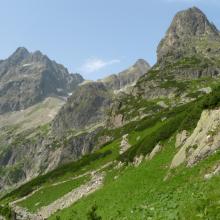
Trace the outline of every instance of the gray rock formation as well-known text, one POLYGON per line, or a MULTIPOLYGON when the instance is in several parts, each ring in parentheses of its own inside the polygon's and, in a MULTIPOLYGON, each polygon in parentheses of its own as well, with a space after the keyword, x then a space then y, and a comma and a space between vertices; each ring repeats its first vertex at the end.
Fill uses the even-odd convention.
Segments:
POLYGON ((215 109, 217 110, 204 110, 199 121, 196 128, 194 130, 192 134, 187 138, 178 152, 174 157, 171 164, 171 168, 174 168, 185 162, 189 166, 191 166, 195 164, 206 157, 212 154, 216 151, 219 150, 220 136, 220 132, 219 128, 220 124, 220 109, 215 109))
POLYGON ((84 129, 89 127, 103 122, 106 115, 106 110, 110 108, 110 105, 112 100, 112 96, 109 90, 105 87, 103 83, 99 82, 92 82, 80 86, 76 90, 72 96, 68 98, 67 103, 63 107, 55 118, 53 122, 53 129, 56 133, 60 135, 64 132, 71 129, 77 130, 84 129))
POLYGON ((74 161, 80 158, 84 155, 89 153, 93 150, 95 143, 95 135, 97 134, 97 130, 94 131, 81 133, 67 137, 69 138, 63 136, 61 140, 57 139, 53 136, 49 136, 48 134, 40 134, 36 132, 30 133, 27 132, 23 135, 19 135, 11 137, 9 136, 5 136, 5 140, 0 139, 0 146, 6 145, 6 148, 0 148, 0 168, 1 166, 0 175, 0 192, 17 183, 17 186, 23 182, 30 180, 39 175, 47 172, 54 169, 58 166, 69 162, 74 161))
POLYGON ((220 164, 216 164, 212 169, 212 172, 205 174, 204 179, 208 180, 214 177, 215 176, 219 175, 220 173, 220 164))
POLYGON ((174 18, 165 36, 158 45, 157 54, 158 59, 156 65, 138 81, 134 91, 135 96, 141 96, 148 99, 171 97, 178 95, 181 88, 182 91, 187 87, 188 82, 193 79, 197 79, 203 77, 217 77, 220 73, 220 37, 219 32, 215 26, 209 21, 202 11, 194 7, 189 9, 179 12, 174 18), (185 80, 185 85, 183 84, 185 80))
POLYGON ((78 74, 69 74, 67 69, 63 66, 51 60, 46 56, 39 51, 32 53, 28 52, 26 48, 18 48, 9 58, 0 62, 0 113, 4 113, 10 111, 15 111, 19 110, 24 109, 40 101, 49 96, 66 96, 75 89, 77 85, 83 81, 83 77, 78 74))
POLYGON ((122 139, 120 145, 120 149, 119 154, 122 154, 128 150, 131 146, 129 143, 128 138, 128 134, 126 134, 122 136, 122 139))
POLYGON ((107 88, 114 90, 118 90, 123 88, 124 87, 135 83, 140 77, 148 72, 150 68, 150 66, 145 60, 141 59, 138 59, 135 64, 131 67, 126 70, 123 71, 118 74, 114 74, 107 77, 99 81, 103 82, 107 88))
POLYGON ((182 131, 176 135, 176 140, 175 147, 178 148, 184 144, 187 139, 189 135, 187 131, 185 130, 182 131))
POLYGON ((170 59, 175 59, 186 56, 193 55, 200 52, 204 53, 214 54, 217 48, 208 46, 199 44, 200 40, 204 41, 206 43, 211 43, 207 41, 216 42, 219 46, 219 32, 215 26, 210 22, 202 11, 195 7, 194 7, 187 10, 181 11, 177 13, 172 22, 168 30, 164 39, 160 43, 157 50, 158 54, 158 61, 160 62, 165 59, 165 60, 170 59))
POLYGON ((151 153, 144 158, 147 160, 152 160, 162 149, 162 145, 159 143, 158 143, 151 152, 151 153))

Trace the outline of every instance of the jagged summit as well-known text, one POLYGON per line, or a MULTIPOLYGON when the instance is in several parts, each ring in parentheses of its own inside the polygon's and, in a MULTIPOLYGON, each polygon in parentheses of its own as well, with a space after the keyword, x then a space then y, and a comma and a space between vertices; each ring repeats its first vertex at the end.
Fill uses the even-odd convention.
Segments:
POLYGON ((183 37, 185 35, 191 36, 192 35, 198 36, 207 35, 214 35, 214 36, 219 34, 217 28, 211 23, 209 21, 206 16, 201 10, 196 7, 193 7, 186 10, 178 12, 175 16, 168 30, 168 35, 171 34, 175 34, 179 37, 183 37))
POLYGON ((9 60, 11 64, 16 64, 27 58, 30 54, 28 50, 24 47, 20 47, 16 49, 16 51, 7 59, 9 60))
POLYGON ((142 59, 138 59, 134 65, 133 64, 133 68, 136 68, 140 70, 141 74, 139 77, 144 74, 148 72, 148 70, 152 67, 150 65, 146 60, 142 59))
POLYGON ((147 61, 141 58, 137 60, 134 65, 139 65, 137 64, 146 65, 149 67, 150 65, 147 61))
POLYGON ((15 54, 19 54, 24 53, 29 54, 29 52, 27 48, 23 47, 18 47, 12 55, 15 54))
POLYGON ((157 50, 158 54, 158 61, 162 60, 167 56, 171 56, 177 58, 186 53, 194 53, 198 52, 198 41, 202 39, 211 40, 219 40, 220 42, 219 32, 215 25, 210 22, 202 11, 196 7, 193 7, 186 10, 181 11, 176 14, 170 26, 167 31, 164 39, 160 43, 157 50))
POLYGON ((71 93, 77 86, 80 83, 84 80, 79 74, 69 74, 68 70, 64 66, 53 61, 39 51, 29 52, 25 47, 20 47, 8 58, 0 62, 0 114, 7 112, 21 110, 26 108, 43 100, 47 97, 52 96, 68 96, 68 93, 71 93))
POLYGON ((131 67, 121 72, 116 75, 116 74, 109 75, 109 76, 101 80, 100 81, 104 83, 107 87, 116 90, 118 90, 122 88, 127 85, 135 83, 141 76, 147 73, 150 68, 150 66, 148 62, 143 59, 138 59, 131 67))
POLYGON ((7 60, 9 61, 11 65, 16 65, 20 64, 25 61, 26 62, 40 62, 46 59, 49 60, 49 58, 40 51, 38 50, 34 52, 30 52, 29 50, 24 47, 18 47, 13 54, 9 56, 7 60))

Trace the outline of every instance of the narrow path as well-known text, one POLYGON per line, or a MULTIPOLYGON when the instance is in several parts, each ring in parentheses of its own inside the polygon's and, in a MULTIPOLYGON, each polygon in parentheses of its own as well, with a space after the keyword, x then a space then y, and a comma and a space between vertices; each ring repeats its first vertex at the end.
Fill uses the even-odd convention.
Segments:
POLYGON ((109 166, 114 162, 111 161, 107 163, 102 166, 98 169, 93 171, 87 171, 87 172, 77 176, 71 178, 67 180, 62 181, 52 184, 52 186, 56 186, 70 181, 83 177, 89 175, 93 175, 91 174, 96 173, 104 169, 109 166))
POLYGON ((42 220, 46 219, 53 214, 59 210, 61 210, 70 206, 84 196, 87 196, 95 191, 101 187, 103 183, 104 178, 104 174, 102 173, 94 173, 92 174, 92 178, 90 181, 66 194, 62 197, 47 206, 42 207, 38 210, 36 214, 32 213, 31 213, 25 208, 18 206, 14 203, 10 203, 10 205, 14 213, 16 213, 16 220, 42 220))
POLYGON ((9 204, 13 211, 16 215, 16 220, 43 220, 47 218, 59 210, 61 210, 70 206, 84 196, 86 196, 101 188, 104 178, 104 173, 98 173, 100 172, 104 169, 111 165, 113 163, 112 161, 105 164, 98 169, 93 171, 89 171, 85 173, 67 180, 55 183, 52 185, 58 185, 87 175, 91 175, 92 177, 90 181, 66 194, 62 197, 47 206, 42 207, 36 212, 38 213, 30 213, 26 208, 16 205, 16 203, 20 202, 26 199, 31 196, 42 188, 42 187, 39 188, 34 191, 28 195, 24 197, 12 202, 9 204))
POLYGON ((92 173, 91 172, 87 172, 85 173, 75 177, 73 177, 69 179, 63 181, 57 182, 53 184, 52 185, 52 186, 56 186, 70 181, 75 180, 88 175, 92 173))
POLYGON ((41 208, 40 209, 37 213, 38 216, 41 216, 42 219, 46 219, 47 218, 59 210, 61 210, 70 206, 78 200, 84 196, 87 196, 95 191, 101 187, 103 183, 104 175, 102 174, 94 174, 94 175, 91 180, 87 183, 75 189, 69 193, 68 193, 59 199, 55 201, 49 205, 41 208))
POLYGON ((37 188, 37 189, 33 191, 29 194, 25 196, 10 203, 10 205, 14 205, 14 204, 22 201, 25 200, 30 197, 37 192, 43 188, 41 187, 37 188))

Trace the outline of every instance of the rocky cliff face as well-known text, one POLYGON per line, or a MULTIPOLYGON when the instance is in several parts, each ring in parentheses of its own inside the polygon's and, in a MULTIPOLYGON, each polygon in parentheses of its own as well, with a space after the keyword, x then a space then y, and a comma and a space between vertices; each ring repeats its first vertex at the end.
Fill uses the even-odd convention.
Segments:
POLYGON ((93 150, 95 142, 95 135, 98 131, 85 132, 74 135, 66 134, 60 139, 50 133, 50 128, 43 126, 33 130, 27 130, 19 134, 13 134, 11 130, 5 131, 8 135, 1 134, 0 147, 0 193, 12 186, 19 185, 23 182, 27 181, 39 175, 47 172, 61 165, 71 161, 74 161, 89 153, 93 150))
POLYGON ((66 68, 61 65, 56 63, 55 61, 51 61, 48 57, 44 55, 39 51, 32 53, 28 52, 25 48, 18 48, 9 58, 0 62, 0 113, 5 113, 5 112, 21 110, 26 108, 42 100, 47 97, 52 96, 67 96, 69 91, 70 92, 75 89, 77 85, 83 81, 83 77, 78 74, 69 74, 66 68))
POLYGON ((178 166, 183 163, 187 163, 188 166, 192 166, 197 163, 203 159, 216 152, 219 150, 220 134, 219 126, 220 124, 220 108, 213 110, 204 110, 199 121, 197 125, 192 134, 188 137, 186 137, 184 141, 179 147, 181 147, 180 149, 173 159, 171 164, 171 168, 174 168, 178 166))
POLYGON ((93 125, 96 125, 103 122, 106 115, 106 110, 109 108, 112 101, 112 96, 111 92, 107 89, 103 83, 99 82, 91 82, 78 87, 72 96, 68 98, 67 103, 63 107, 55 118, 53 122, 53 129, 56 133, 60 135, 64 132, 71 129, 75 130, 84 129, 89 127, 93 125))

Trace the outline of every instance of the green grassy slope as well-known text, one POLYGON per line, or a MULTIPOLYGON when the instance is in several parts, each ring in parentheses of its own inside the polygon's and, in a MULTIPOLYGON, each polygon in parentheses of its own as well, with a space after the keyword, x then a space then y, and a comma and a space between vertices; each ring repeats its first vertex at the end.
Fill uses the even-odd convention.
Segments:
POLYGON ((93 194, 81 200, 67 209, 62 210, 50 218, 51 220, 56 219, 58 215, 64 220, 80 220, 87 219, 87 214, 95 203, 98 208, 96 213, 104 219, 129 219, 133 220, 146 219, 219 219, 220 215, 219 213, 220 203, 219 205, 220 191, 219 186, 220 180, 220 176, 216 176, 210 180, 204 180, 204 175, 219 159, 220 153, 217 154, 203 161, 195 167, 191 168, 180 167, 176 170, 172 171, 170 177, 165 181, 164 179, 169 172, 169 168, 170 162, 176 151, 174 147, 174 139, 165 142, 163 150, 152 160, 143 162, 139 167, 135 168, 131 165, 120 170, 109 170, 104 187, 93 194))
MULTIPOLYGON (((125 163, 124 167, 119 169, 115 169, 114 165, 104 168, 106 175, 103 188, 86 197, 81 199, 69 208, 60 211, 49 219, 55 219, 60 218, 64 220, 87 219, 87 213, 91 213, 92 207, 97 206, 97 215, 100 215, 102 219, 206 219, 215 219, 218 217, 220 192, 218 185, 220 180, 219 176, 214 177, 210 180, 204 180, 204 176, 219 160, 220 152, 201 162, 193 168, 187 168, 183 166, 175 170, 169 170, 170 163, 177 150, 174 146, 175 136, 178 131, 185 129, 192 131, 195 127, 203 110, 219 107, 220 101, 220 87, 216 87, 213 92, 198 99, 190 103, 173 108, 161 110, 153 116, 147 117, 137 122, 132 122, 119 129, 104 131, 110 133, 115 137, 114 141, 104 146, 93 154, 84 156, 81 160, 64 165, 49 173, 39 177, 27 183, 3 197, 0 202, 0 205, 5 205, 10 202, 23 197, 40 187, 45 187, 19 204, 34 212, 43 205, 47 205, 79 185, 85 180, 81 179, 71 182, 72 178, 84 173, 98 169, 109 162, 119 160, 125 163), (163 146, 163 150, 150 161, 145 161, 138 167, 131 166, 130 163, 136 156, 148 154, 159 141, 163 146), (121 155, 118 155, 121 136, 127 132, 129 141, 132 146, 128 151, 121 155), (51 184, 68 180, 68 182, 55 186, 51 184)), ((0 213, 4 214, 5 210, 0 207, 0 213)))
POLYGON ((21 198, 29 194, 40 187, 46 187, 49 185, 62 181, 71 180, 71 178, 76 177, 80 175, 97 169, 111 161, 112 161, 118 157, 118 139, 110 144, 100 149, 94 153, 89 155, 84 156, 83 158, 78 161, 69 163, 65 165, 61 166, 54 170, 42 176, 40 176, 28 182, 11 192, 2 197, 0 201, 0 205, 2 204, 6 204, 10 202, 21 198))
POLYGON ((136 155, 149 153, 158 141, 162 142, 163 150, 153 160, 144 162, 137 168, 129 165, 120 170, 108 169, 104 187, 90 196, 82 199, 72 206, 57 213, 49 219, 87 219, 87 215, 94 205, 98 208, 97 213, 103 219, 200 219, 215 219, 220 217, 218 212, 220 207, 219 202, 220 191, 218 187, 220 178, 217 176, 208 181, 204 180, 204 176, 212 166, 218 162, 220 154, 219 152, 213 156, 201 162, 196 166, 192 168, 187 168, 183 166, 175 170, 169 170, 170 163, 177 150, 174 146, 175 134, 178 130, 185 129, 191 130, 195 127, 203 109, 219 107, 219 88, 217 88, 209 95, 207 95, 197 101, 164 113, 160 113, 158 117, 157 123, 151 123, 146 120, 143 124, 139 124, 134 131, 129 134, 129 139, 133 146, 124 154, 119 158, 124 161, 128 161, 136 155), (161 122, 161 117, 165 114, 167 119, 161 122), (136 138, 140 136, 139 141, 136 138))
POLYGON ((40 208, 44 206, 48 205, 61 197, 67 193, 83 184, 90 179, 89 178, 87 175, 86 177, 82 177, 78 179, 70 180, 66 180, 66 182, 61 182, 60 184, 56 185, 52 184, 45 187, 41 189, 25 200, 21 202, 18 203, 19 206, 27 208, 29 211, 34 212, 38 210, 40 208))

